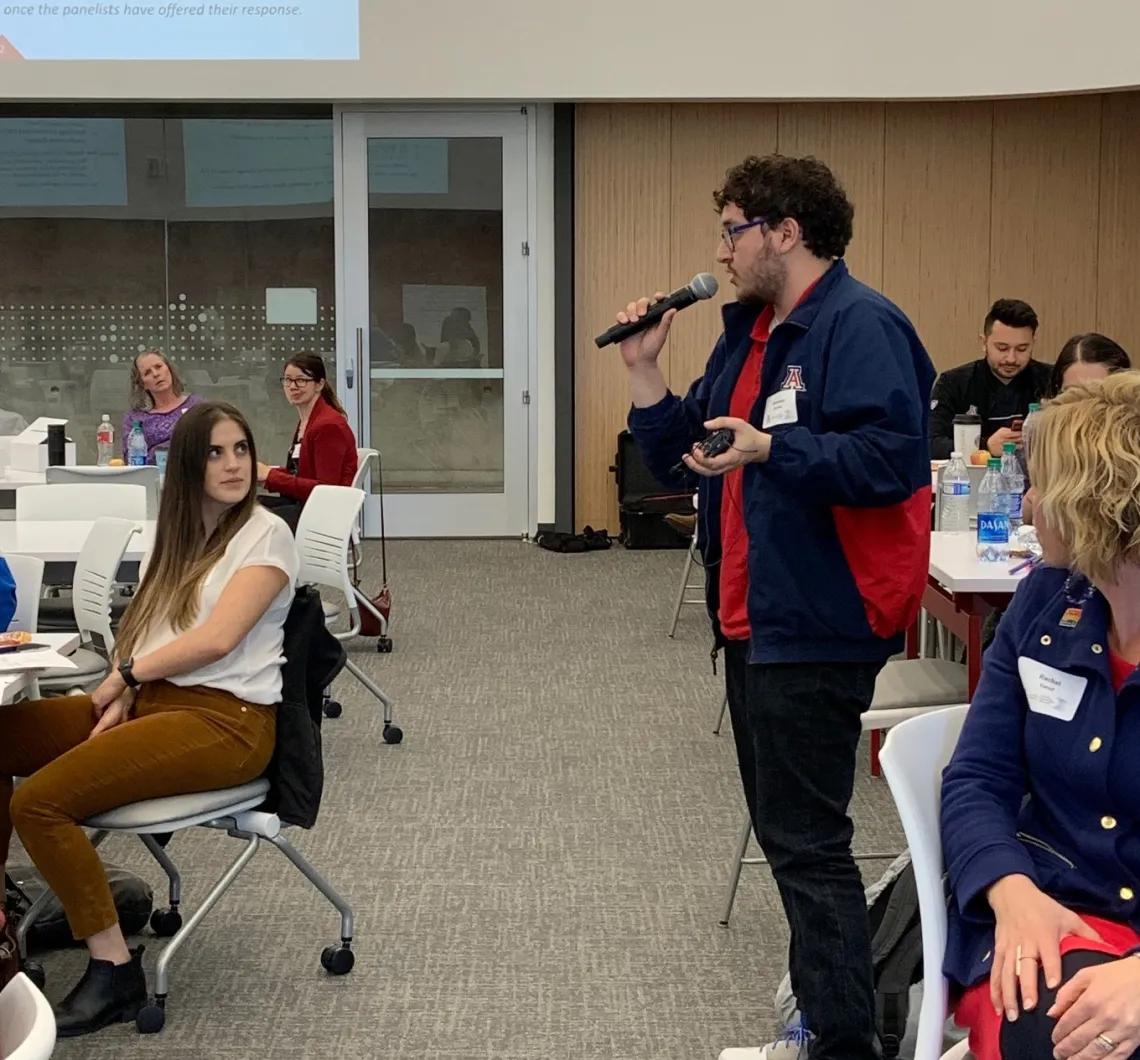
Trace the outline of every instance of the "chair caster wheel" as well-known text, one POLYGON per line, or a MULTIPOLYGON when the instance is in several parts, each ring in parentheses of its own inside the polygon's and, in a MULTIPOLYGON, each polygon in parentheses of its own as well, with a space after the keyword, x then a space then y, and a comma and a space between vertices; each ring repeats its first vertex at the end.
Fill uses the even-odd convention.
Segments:
POLYGON ((323 706, 323 712, 326 718, 334 719, 340 717, 343 712, 343 708, 341 704, 334 700, 326 700, 323 706))
POLYGON ((43 966, 37 962, 33 961, 26 961, 21 970, 38 990, 43 990, 46 982, 46 976, 43 966))
POLYGON ((173 937, 182 927, 183 921, 178 909, 160 909, 154 911, 150 919, 150 926, 155 935, 160 938, 166 938, 173 937))
POLYGON ((354 968, 355 956, 352 950, 343 945, 339 946, 327 946, 321 953, 321 965, 330 975, 337 976, 347 975, 354 968))
POLYGON ((383 734, 383 738, 386 743, 392 745, 396 745, 401 743, 403 738, 403 733, 401 728, 389 724, 384 726, 383 734))
POLYGON ((393 652, 393 642, 391 637, 383 636, 377 640, 377 652, 386 654, 393 652))
POLYGON ((156 1034, 163 1030, 165 1023, 165 1009, 163 1004, 156 1001, 149 1003, 138 1011, 135 1022, 137 1030, 142 1034, 156 1034))

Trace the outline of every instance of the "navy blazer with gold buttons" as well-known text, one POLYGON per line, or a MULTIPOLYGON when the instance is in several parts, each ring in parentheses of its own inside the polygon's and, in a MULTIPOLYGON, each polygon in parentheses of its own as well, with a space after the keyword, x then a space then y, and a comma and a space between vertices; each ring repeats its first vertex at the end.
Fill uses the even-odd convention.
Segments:
POLYGON ((1110 616, 1105 599, 1083 577, 1063 570, 1040 567, 1021 583, 985 657, 982 675, 942 785, 941 834, 951 893, 944 974, 962 988, 990 975, 995 922, 986 898, 987 888, 1006 875, 1021 874, 1068 908, 1140 928, 1140 670, 1129 677, 1118 696, 1112 682, 1107 638, 1110 616), (1019 659, 1028 679, 1057 682, 1061 674, 1077 678, 1064 703, 1030 703, 1019 670, 1019 659))

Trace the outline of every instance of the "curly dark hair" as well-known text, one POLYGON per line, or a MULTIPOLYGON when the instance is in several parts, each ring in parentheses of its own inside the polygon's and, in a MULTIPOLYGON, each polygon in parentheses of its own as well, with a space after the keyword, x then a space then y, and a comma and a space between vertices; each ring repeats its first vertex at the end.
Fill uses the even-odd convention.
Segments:
POLYGON ((730 203, 738 206, 749 220, 762 220, 774 226, 787 218, 796 219, 801 229, 805 246, 817 257, 829 259, 842 257, 852 237, 854 208, 841 185, 827 166, 814 157, 794 157, 774 154, 761 157, 751 156, 727 171, 724 185, 712 195, 718 212, 730 203))

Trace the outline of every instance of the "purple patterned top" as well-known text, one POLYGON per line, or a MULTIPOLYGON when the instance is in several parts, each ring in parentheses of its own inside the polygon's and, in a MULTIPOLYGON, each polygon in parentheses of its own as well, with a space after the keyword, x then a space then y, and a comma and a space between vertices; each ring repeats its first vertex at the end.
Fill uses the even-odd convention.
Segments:
POLYGON ((182 414, 188 409, 205 400, 197 395, 190 394, 176 408, 163 412, 136 410, 129 411, 123 418, 121 437, 121 447, 124 460, 128 458, 127 446, 130 433, 135 423, 140 421, 148 448, 147 463, 153 465, 155 461, 155 450, 161 446, 168 445, 176 425, 182 414))

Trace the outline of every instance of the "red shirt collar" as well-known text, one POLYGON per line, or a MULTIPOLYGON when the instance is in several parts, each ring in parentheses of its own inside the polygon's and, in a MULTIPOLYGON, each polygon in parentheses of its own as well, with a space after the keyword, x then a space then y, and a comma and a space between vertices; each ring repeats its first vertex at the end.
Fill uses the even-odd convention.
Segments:
MULTIPOLYGON (((751 332, 752 341, 764 342, 768 339, 774 317, 774 308, 772 304, 768 304, 764 308, 753 325, 751 332)), ((792 310, 798 308, 808 297, 821 280, 822 276, 813 281, 802 293, 792 310)))

